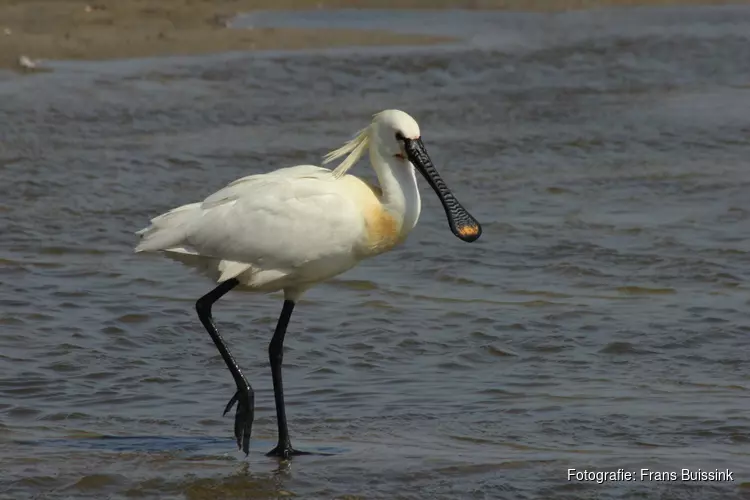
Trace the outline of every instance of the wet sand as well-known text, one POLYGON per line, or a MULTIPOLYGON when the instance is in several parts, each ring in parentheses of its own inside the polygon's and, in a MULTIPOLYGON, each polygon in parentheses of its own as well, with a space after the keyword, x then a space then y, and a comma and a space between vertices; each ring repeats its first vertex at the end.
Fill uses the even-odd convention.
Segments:
POLYGON ((94 60, 170 55, 185 55, 240 50, 289 49, 358 45, 427 44, 448 40, 447 38, 354 30, 263 29, 243 30, 226 29, 226 21, 236 13, 262 9, 359 8, 444 8, 538 10, 550 11, 589 8, 603 6, 730 3, 721 1, 667 0, 531 0, 339 0, 329 1, 307 0, 163 0, 157 3, 146 0, 48 0, 44 1, 0 0, 0 68, 17 68, 19 57, 24 55, 32 59, 75 59, 94 60))

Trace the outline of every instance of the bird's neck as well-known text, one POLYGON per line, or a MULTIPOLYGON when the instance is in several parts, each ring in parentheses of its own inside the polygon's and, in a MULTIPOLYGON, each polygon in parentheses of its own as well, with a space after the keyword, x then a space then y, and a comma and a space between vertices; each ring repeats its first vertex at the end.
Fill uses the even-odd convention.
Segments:
POLYGON ((381 201, 385 209, 389 211, 392 215, 401 218, 402 222, 401 231, 402 235, 409 232, 417 223, 421 210, 421 201, 414 168, 410 164, 396 158, 385 158, 375 148, 371 148, 370 153, 371 162, 376 172, 382 192, 381 201))

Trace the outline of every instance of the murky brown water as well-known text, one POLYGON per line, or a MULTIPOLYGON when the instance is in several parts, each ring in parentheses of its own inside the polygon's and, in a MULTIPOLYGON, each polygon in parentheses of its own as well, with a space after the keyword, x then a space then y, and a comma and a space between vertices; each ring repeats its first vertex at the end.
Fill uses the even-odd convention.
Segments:
POLYGON ((467 43, 449 47, 254 54, 107 63, 58 63, 54 73, 0 79, 0 224, 2 235, 0 304, 0 498, 359 498, 735 498, 750 495, 750 286, 750 8, 612 11, 551 15, 457 13, 324 14, 253 18, 252 22, 379 26, 473 35, 467 43), (133 232, 170 207, 200 199, 237 177, 318 159, 367 123, 372 112, 391 107, 404 109, 419 119, 430 154, 460 199, 484 224, 484 238, 468 246, 449 234, 439 203, 426 188, 422 220, 405 246, 309 292, 291 320, 284 371, 292 438, 300 449, 334 452, 281 464, 263 455, 275 441, 275 419, 266 348, 281 305, 280 298, 232 293, 214 310, 221 329, 257 392, 257 417, 249 459, 235 450, 231 418, 220 415, 235 386, 194 314, 193 303, 212 284, 164 258, 132 255, 133 232), (567 482, 567 470, 678 470, 682 468, 732 469, 735 482, 567 482))

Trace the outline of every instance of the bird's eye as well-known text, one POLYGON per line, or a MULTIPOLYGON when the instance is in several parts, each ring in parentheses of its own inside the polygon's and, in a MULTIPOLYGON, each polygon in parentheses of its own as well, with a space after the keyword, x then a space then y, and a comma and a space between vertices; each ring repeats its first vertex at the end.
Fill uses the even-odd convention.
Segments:
POLYGON ((405 141, 405 139, 404 135, 400 132, 396 132, 395 136, 396 140, 401 141, 405 141))

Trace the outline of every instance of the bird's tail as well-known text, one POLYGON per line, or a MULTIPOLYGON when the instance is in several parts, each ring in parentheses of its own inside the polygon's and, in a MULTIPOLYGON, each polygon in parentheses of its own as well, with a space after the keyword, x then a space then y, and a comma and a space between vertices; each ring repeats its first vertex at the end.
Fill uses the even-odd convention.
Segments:
POLYGON ((189 223, 195 216, 197 211, 201 211, 201 203, 194 203, 192 204, 184 205, 171 210, 152 219, 149 226, 136 232, 140 237, 140 243, 135 247, 135 252, 144 252, 166 250, 178 246, 182 244, 187 234, 187 227, 189 223))

